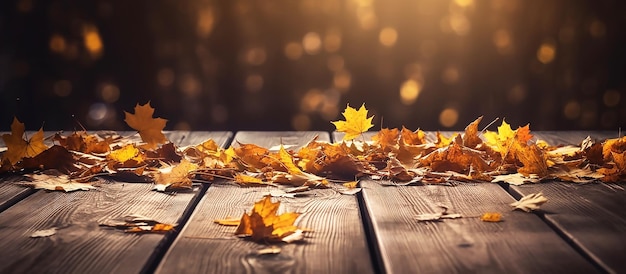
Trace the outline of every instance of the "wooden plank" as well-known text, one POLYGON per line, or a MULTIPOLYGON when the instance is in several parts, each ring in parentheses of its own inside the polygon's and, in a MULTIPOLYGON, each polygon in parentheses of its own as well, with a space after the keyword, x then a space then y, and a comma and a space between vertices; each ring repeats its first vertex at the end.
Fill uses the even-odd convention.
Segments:
MULTIPOLYGON (((593 183, 589 184, 580 184, 560 182, 548 182, 540 184, 527 184, 519 186, 510 186, 512 193, 518 197, 532 193, 543 192, 544 196, 548 198, 548 202, 542 206, 543 218, 584 254, 607 272, 612 273, 626 272, 626 261, 623 256, 626 252, 626 238, 624 234, 626 227, 626 190, 626 181, 615 184, 593 183)), ((590 133, 587 132, 535 132, 536 137, 546 140, 552 144, 577 144, 590 133)), ((592 133, 590 137, 600 140, 617 137, 617 133, 592 133)))
MULTIPOLYGON (((46 272, 69 273, 138 273, 150 267, 151 261, 173 234, 149 234, 139 235, 99 226, 101 222, 131 214, 138 214, 150 217, 163 222, 174 223, 179 222, 185 212, 191 210, 190 206, 199 192, 198 187, 192 191, 175 193, 163 193, 152 191, 152 184, 106 182, 98 190, 67 193, 39 191, 16 204, 0 214, 0 226, 3 232, 0 238, 0 256, 3 262, 0 266, 0 273, 39 273, 46 272), (30 238, 33 232, 54 227, 58 229, 55 235, 43 238, 30 238)), ((171 140, 183 140, 182 145, 199 142, 212 137, 219 144, 224 144, 232 134, 226 132, 202 133, 175 132, 168 134, 171 140)))
MULTIPOLYGON (((381 181, 361 180, 363 204, 369 217, 370 225, 386 271, 390 273, 454 273, 475 272, 500 273, 586 272, 591 273, 596 272, 593 266, 574 250, 535 215, 511 210, 509 203, 516 201, 499 185, 490 183, 462 184, 453 187, 429 185, 425 186, 406 186, 390 187, 381 185, 381 181), (440 222, 418 222, 416 215, 441 212, 441 206, 447 207, 449 213, 460 213, 464 218, 444 220, 440 222), (499 223, 482 222, 479 218, 484 212, 498 212, 502 214, 504 221, 499 223), (565 264, 563 258, 567 258, 565 264)), ((342 133, 333 133, 334 140, 341 140, 342 133)), ((427 139, 431 141, 435 139, 434 133, 428 132, 427 139)), ((364 135, 369 140, 374 133, 369 132, 364 135)), ((445 132, 446 137, 452 132, 445 132)))
MULTIPOLYGON (((281 254, 269 255, 257 255, 254 251, 265 246, 233 237, 235 228, 216 225, 213 220, 231 216, 239 217, 245 211, 249 212, 255 201, 259 200, 272 188, 244 188, 227 183, 215 183, 211 185, 182 231, 156 271, 158 273, 302 273, 372 273, 373 269, 369 257, 369 252, 360 217, 356 196, 341 195, 330 189, 313 191, 311 197, 279 198, 285 210, 304 213, 295 224, 299 226, 314 229, 304 243, 283 244, 281 254)), ((321 132, 238 132, 233 140, 243 143, 252 143, 266 147, 276 146, 281 143, 295 149, 309 142, 317 134, 320 140, 329 140, 329 134, 321 132)))

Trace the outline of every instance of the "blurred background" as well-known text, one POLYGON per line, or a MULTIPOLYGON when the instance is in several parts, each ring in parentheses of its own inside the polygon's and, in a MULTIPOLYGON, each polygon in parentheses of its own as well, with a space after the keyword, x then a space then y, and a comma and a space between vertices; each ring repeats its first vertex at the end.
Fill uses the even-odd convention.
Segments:
POLYGON ((16 0, 0 3, 0 130, 8 130, 15 114, 29 129, 62 130, 80 129, 79 123, 88 129, 129 130, 124 121, 124 111, 132 111, 135 104, 149 102, 156 109, 155 115, 169 120, 166 129, 219 130, 334 130, 331 120, 343 119, 341 113, 347 104, 357 108, 364 103, 374 117, 375 128, 405 126, 411 129, 440 130, 459 130, 479 116, 484 116, 483 126, 496 118, 504 119, 515 127, 530 123, 533 130, 598 129, 618 131, 626 122, 626 2, 617 0, 230 0, 16 0))

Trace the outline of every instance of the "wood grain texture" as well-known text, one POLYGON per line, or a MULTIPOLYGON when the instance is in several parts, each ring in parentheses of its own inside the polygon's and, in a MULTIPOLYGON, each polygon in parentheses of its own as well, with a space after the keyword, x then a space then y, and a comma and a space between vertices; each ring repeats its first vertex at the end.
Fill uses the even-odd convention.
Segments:
MULTIPOLYGON (((373 271, 355 196, 341 195, 330 189, 312 191, 311 196, 294 198, 279 198, 283 210, 303 213, 296 223, 300 227, 312 228, 314 232, 308 234, 305 242, 282 245, 282 253, 274 255, 257 255, 255 251, 266 246, 232 236, 236 228, 213 224, 213 220, 228 217, 240 217, 244 211, 249 211, 255 203, 273 188, 243 188, 228 182, 211 184, 190 219, 156 271, 159 273, 369 273, 373 271)), ((307 143, 317 134, 320 140, 329 140, 328 134, 323 132, 238 132, 233 140, 243 143, 252 143, 266 147, 280 145, 293 145, 294 149, 307 143)))
MULTIPOLYGON (((152 192, 153 184, 105 182, 96 191, 81 191, 69 193, 39 191, 0 213, 0 226, 2 233, 0 244, 0 257, 3 261, 0 265, 0 273, 137 273, 143 270, 154 253, 168 236, 167 234, 129 234, 118 230, 99 226, 99 223, 131 214, 138 214, 150 217, 162 222, 177 223, 199 191, 199 187, 187 192, 171 193, 152 192), (35 231, 53 228, 57 228, 56 235, 44 238, 29 238, 35 231)), ((219 144, 224 144, 232 134, 223 132, 209 133, 195 133, 176 132, 167 136, 181 138, 188 143, 213 138, 219 144)))
POLYGON ((390 273, 575 273, 592 273, 596 270, 535 215, 517 211, 513 212, 508 204, 515 200, 496 184, 462 184, 454 187, 438 186, 410 186, 386 187, 375 181, 366 180, 361 182, 363 188, 362 195, 371 219, 386 270, 390 273), (449 219, 438 222, 417 222, 416 215, 441 212, 439 205, 448 207, 448 213, 460 213, 464 217, 459 219, 449 219), (494 223, 482 222, 478 217, 485 212, 501 212, 504 222, 494 223))
MULTIPOLYGON (((509 187, 515 195, 521 196, 542 191, 548 202, 542 206, 545 220, 551 224, 573 243, 592 260, 602 267, 606 272, 617 273, 626 272, 626 261, 623 256, 626 252, 626 238, 623 233, 626 229, 626 186, 626 182, 611 184, 598 183, 582 184, 559 182, 548 182, 540 184, 529 184, 509 187)), ((563 144, 578 143, 589 134, 585 132, 539 132, 536 136, 549 142, 563 144)), ((616 138, 617 134, 606 134, 592 133, 590 137, 600 140, 607 138, 616 138)))

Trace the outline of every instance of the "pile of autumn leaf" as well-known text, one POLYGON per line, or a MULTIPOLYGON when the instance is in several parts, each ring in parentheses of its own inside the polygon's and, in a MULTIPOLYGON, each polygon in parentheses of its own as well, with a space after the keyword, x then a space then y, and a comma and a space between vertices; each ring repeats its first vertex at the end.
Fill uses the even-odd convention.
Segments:
POLYGON ((66 135, 59 133, 46 137, 42 129, 25 139, 25 126, 14 117, 10 134, 2 135, 6 148, 0 148, 1 155, 0 175, 17 174, 29 177, 29 181, 22 183, 38 188, 67 191, 91 189, 94 177, 108 176, 123 181, 153 182, 157 191, 192 188, 192 182, 206 182, 221 178, 246 186, 281 186, 286 196, 313 188, 333 188, 342 193, 357 193, 348 191, 356 188, 358 179, 365 177, 393 182, 416 183, 446 183, 452 180, 497 182, 502 181, 514 184, 552 179, 575 182, 590 182, 598 180, 609 182, 622 181, 626 176, 626 137, 606 140, 594 143, 588 138, 576 146, 553 146, 533 138, 528 125, 513 130, 504 120, 495 132, 478 130, 481 117, 468 125, 463 133, 447 137, 437 131, 435 141, 427 141, 427 134, 421 130, 383 128, 367 141, 363 134, 373 127, 364 104, 358 110, 348 105, 343 114, 346 120, 333 122, 338 132, 344 132, 343 142, 331 143, 319 141, 315 138, 294 152, 282 146, 273 150, 252 144, 242 144, 235 140, 234 145, 224 150, 212 139, 193 145, 179 148, 162 134, 167 120, 153 117, 154 109, 148 104, 135 106, 134 113, 125 112, 125 122, 132 128, 138 131, 141 141, 111 133, 104 135, 79 131, 66 135), (43 142, 51 138, 53 145, 49 147, 43 142))

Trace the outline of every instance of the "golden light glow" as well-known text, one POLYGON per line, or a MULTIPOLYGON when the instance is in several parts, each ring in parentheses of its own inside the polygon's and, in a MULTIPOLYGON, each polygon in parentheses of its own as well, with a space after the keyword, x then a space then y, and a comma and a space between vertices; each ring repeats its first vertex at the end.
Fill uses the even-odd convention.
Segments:
POLYGON ((500 29, 495 32, 494 33, 493 38, 493 42, 496 47, 496 48, 500 54, 507 54, 511 53, 512 41, 510 33, 505 29, 500 29))
POLYGON ((100 96, 102 100, 108 103, 112 103, 116 102, 119 98, 120 94, 120 90, 119 89, 116 85, 110 83, 106 83, 101 86, 100 91, 100 96))
POLYGON ((319 107, 323 104, 324 100, 324 96, 320 90, 318 89, 309 89, 302 98, 300 108, 303 112, 308 113, 313 112, 319 109, 319 107))
POLYGON ((589 31, 592 37, 593 36, 595 38, 599 38, 604 36, 606 33, 606 28, 605 24, 601 21, 597 20, 594 20, 591 24, 589 28, 589 31))
POLYGON ((160 86, 165 87, 169 87, 173 85, 175 79, 175 75, 173 70, 169 68, 163 68, 158 71, 157 76, 157 82, 160 86))
POLYGON ((400 89, 400 98, 402 103, 406 105, 410 105, 414 103, 418 97, 421 91, 422 87, 420 83, 412 79, 405 81, 402 85, 400 89))
POLYGON ((248 92, 253 93, 257 92, 261 90, 263 86, 264 80, 262 76, 258 74, 250 74, 252 75, 248 75, 245 81, 246 89, 248 92))
POLYGON ((523 86, 519 85, 516 85, 508 91, 507 96, 508 101, 513 104, 518 104, 525 100, 526 96, 526 91, 523 86))
POLYGON ((454 0, 454 1, 458 6, 463 7, 467 7, 473 5, 473 0, 454 0))
POLYGON ((88 24, 83 26, 83 41, 84 45, 88 52, 90 56, 94 59, 101 57, 103 50, 103 43, 97 28, 94 25, 88 24))
POLYGON ((49 43, 49 47, 51 51, 58 54, 63 54, 66 49, 66 42, 63 36, 62 36, 58 34, 53 34, 50 39, 49 43))
POLYGON ((336 72, 333 79, 333 83, 334 87, 338 89, 338 90, 345 91, 349 89, 351 84, 351 75, 348 71, 344 70, 343 70, 336 72))
POLYGON ((66 80, 60 80, 55 82, 53 86, 53 90, 54 94, 60 97, 66 97, 70 95, 72 90, 72 85, 70 81, 66 80))
POLYGON ((301 57, 303 53, 303 49, 300 43, 294 42, 290 42, 288 43, 287 43, 284 49, 285 56, 290 59, 292 60, 296 60, 300 58, 301 57))
POLYGON ((455 84, 459 79, 459 72, 458 68, 454 65, 450 65, 452 66, 448 66, 443 72, 442 75, 442 79, 444 83, 449 84, 455 84))
POLYGON ((470 30, 470 23, 466 16, 462 14, 454 14, 449 17, 449 23, 451 30, 455 32, 456 34, 460 36, 464 36, 468 34, 470 30))
POLYGON ((321 47, 322 44, 321 39, 319 34, 315 32, 309 32, 303 37, 303 41, 302 44, 305 52, 312 55, 316 54, 320 51, 321 47))
POLYGON ((262 65, 266 60, 266 52, 264 48, 259 47, 255 47, 247 50, 245 57, 246 62, 250 64, 251 65, 256 65, 254 66, 262 65))
POLYGON ((608 90, 604 93, 603 98, 603 100, 604 104, 608 107, 613 107, 618 105, 619 104, 621 95, 620 95, 619 91, 615 90, 608 90))
POLYGON ((581 114, 581 106, 579 102, 574 100, 569 100, 565 105, 563 109, 563 113, 566 118, 572 120, 577 119, 581 114))
POLYGON ((201 88, 201 84, 200 82, 194 75, 190 74, 184 74, 180 79, 179 84, 179 88, 182 93, 190 97, 196 97, 200 94, 201 88))
POLYGON ((291 122, 293 129, 299 131, 304 131, 309 130, 311 126, 311 122, 309 116, 305 114, 298 114, 294 116, 293 115, 291 122))
POLYGON ((330 71, 337 72, 343 70, 344 66, 344 59, 342 56, 338 55, 333 55, 329 57, 327 62, 327 66, 330 71))
POLYGON ((547 64, 553 61, 555 57, 556 53, 556 48, 553 42, 544 42, 540 47, 537 52, 537 58, 541 63, 546 64, 547 64))
POLYGON ((342 41, 341 34, 340 30, 332 29, 327 32, 327 33, 324 40, 324 48, 327 52, 332 53, 338 51, 341 47, 342 41))
POLYGON ((213 9, 210 7, 209 7, 202 9, 198 10, 197 29, 198 36, 205 38, 209 36, 213 29, 215 20, 214 13, 213 9))
POLYGON ((397 30, 391 27, 386 27, 381 30, 379 34, 379 42, 383 45, 387 47, 391 47, 394 46, 397 40, 398 36, 397 30))
POLYGON ((442 126, 447 127, 453 127, 458 121, 459 113, 457 112, 459 111, 454 108, 449 107, 445 109, 440 113, 439 117, 439 121, 442 126))
POLYGON ((223 123, 227 121, 229 117, 229 113, 228 108, 222 105, 214 105, 211 109, 211 118, 213 122, 218 123, 223 123))
POLYGON ((377 26, 378 22, 378 19, 374 11, 373 7, 364 5, 357 8, 357 17, 361 27, 364 30, 369 30, 373 29, 377 26))

